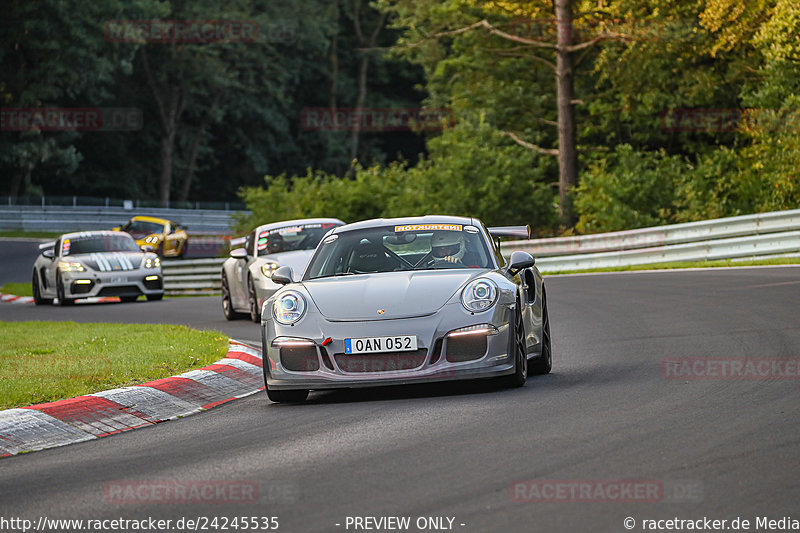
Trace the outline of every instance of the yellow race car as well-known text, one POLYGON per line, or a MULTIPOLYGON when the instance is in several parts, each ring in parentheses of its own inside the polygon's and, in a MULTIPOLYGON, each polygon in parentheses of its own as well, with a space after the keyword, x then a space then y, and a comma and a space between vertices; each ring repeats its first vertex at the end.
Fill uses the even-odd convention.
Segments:
POLYGON ((151 246, 160 257, 184 257, 187 249, 188 236, 184 227, 177 223, 166 219, 148 216, 135 216, 127 222, 113 230, 129 233, 136 241, 139 246, 151 246))

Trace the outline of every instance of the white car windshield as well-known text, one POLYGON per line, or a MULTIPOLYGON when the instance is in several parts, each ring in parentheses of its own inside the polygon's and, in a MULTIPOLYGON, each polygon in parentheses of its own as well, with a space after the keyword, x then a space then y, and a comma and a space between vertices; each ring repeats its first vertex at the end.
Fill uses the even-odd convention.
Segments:
POLYGON ((307 279, 341 275, 401 271, 464 268, 495 268, 478 227, 453 224, 425 224, 390 226, 344 232, 327 237, 313 258, 307 271, 307 279))
POLYGON ((332 227, 342 225, 331 223, 309 223, 285 226, 277 228, 261 230, 258 234, 257 251, 258 257, 277 253, 300 250, 314 250, 321 239, 332 227))
POLYGON ((81 237, 65 238, 62 243, 62 256, 91 253, 110 252, 139 252, 141 251, 131 236, 126 233, 117 233, 113 234, 106 234, 81 237))

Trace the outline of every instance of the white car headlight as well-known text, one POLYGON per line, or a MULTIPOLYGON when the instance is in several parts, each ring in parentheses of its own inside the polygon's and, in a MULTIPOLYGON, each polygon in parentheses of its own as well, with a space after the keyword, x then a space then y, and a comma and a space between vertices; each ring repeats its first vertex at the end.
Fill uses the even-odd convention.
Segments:
POLYGON ((273 273, 276 269, 280 267, 279 263, 273 262, 267 262, 261 266, 261 270, 263 275, 267 278, 271 278, 273 273))
POLYGON ((468 311, 475 312, 480 312, 488 309, 493 306, 497 299, 498 290, 496 284, 491 280, 484 278, 479 278, 469 283, 462 292, 461 299, 462 304, 468 311))
POLYGON ((293 291, 287 291, 274 301, 273 308, 273 315, 276 321, 284 325, 290 325, 295 323, 303 317, 306 307, 305 298, 299 292, 293 291))
POLYGON ((71 262, 63 261, 58 263, 58 267, 61 271, 66 272, 85 272, 85 267, 79 262, 71 262))
POLYGON ((147 257, 144 262, 144 264, 145 268, 149 269, 158 268, 160 267, 160 258, 156 257, 147 257))

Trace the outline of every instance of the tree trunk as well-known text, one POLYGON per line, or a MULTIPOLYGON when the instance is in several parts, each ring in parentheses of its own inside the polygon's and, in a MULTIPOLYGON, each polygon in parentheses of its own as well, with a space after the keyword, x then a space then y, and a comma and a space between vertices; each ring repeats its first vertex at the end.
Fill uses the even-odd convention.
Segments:
POLYGON ((19 168, 12 173, 9 195, 15 204, 20 193, 25 191, 21 191, 21 187, 24 182, 23 180, 25 172, 25 169, 19 168))
POLYGON ((190 147, 186 175, 181 187, 178 197, 179 202, 184 202, 188 201, 192 183, 197 164, 198 151, 203 137, 213 121, 213 117, 222 93, 217 93, 206 110, 200 124, 196 130, 190 147))
POLYGON ((574 226, 576 219, 571 201, 570 192, 577 184, 577 158, 575 120, 573 103, 574 95, 574 78, 573 65, 571 53, 568 49, 573 43, 572 0, 555 0, 555 10, 557 25, 557 59, 556 66, 558 129, 558 147, 560 211, 562 224, 569 227, 574 226))
MULTIPOLYGON (((357 79, 357 96, 355 108, 355 112, 359 114, 363 113, 367 94, 367 78, 369 63, 369 56, 365 52, 359 61, 357 79)), ((358 154, 361 120, 359 119, 351 133, 351 143, 350 162, 357 158, 358 154)))
MULTIPOLYGON (((148 84, 156 101, 158 113, 162 129, 161 144, 159 186, 159 202, 162 207, 169 207, 173 168, 173 159, 175 139, 178 125, 185 103, 183 90, 177 83, 167 80, 166 95, 162 95, 157 86, 148 61, 146 47, 141 47, 140 53, 148 84)), ((174 54, 174 42, 172 53, 174 54)))
POLYGON ((160 206, 165 208, 169 207, 171 182, 172 181, 173 159, 174 131, 165 131, 162 135, 161 142, 160 165, 161 167, 159 179, 159 200, 160 206))

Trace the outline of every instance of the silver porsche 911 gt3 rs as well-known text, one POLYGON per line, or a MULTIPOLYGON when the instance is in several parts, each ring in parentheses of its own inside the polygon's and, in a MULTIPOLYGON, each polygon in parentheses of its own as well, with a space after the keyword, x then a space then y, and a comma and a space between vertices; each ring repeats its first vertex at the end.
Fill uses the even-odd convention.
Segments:
POLYGON ((223 314, 229 321, 248 314, 253 322, 259 323, 261 318, 261 308, 264 301, 282 287, 271 280, 273 272, 281 266, 289 266, 300 272, 304 269, 321 239, 331 228, 344 225, 340 219, 321 218, 295 220, 272 223, 257 227, 245 238, 231 240, 232 246, 243 241, 244 247, 232 249, 229 257, 223 264, 221 275, 222 301, 223 314))
POLYGON ((549 373, 552 362, 548 313, 543 279, 529 254, 515 251, 508 262, 503 258, 491 237, 529 232, 528 228, 496 228, 488 231, 478 219, 446 216, 370 220, 338 227, 324 236, 300 280, 294 281, 291 267, 281 267, 272 274, 272 281, 285 286, 265 301, 262 311, 262 341, 266 390, 272 402, 302 402, 311 390, 373 386, 498 377, 507 386, 523 386, 528 375, 549 373))
POLYGON ((55 241, 41 245, 42 252, 33 264, 32 287, 34 302, 38 305, 53 303, 54 298, 61 305, 69 305, 82 298, 109 296, 117 296, 123 301, 132 301, 144 294, 148 300, 160 300, 164 293, 160 260, 155 253, 143 251, 129 234, 110 231, 89 231, 64 234, 55 241))

